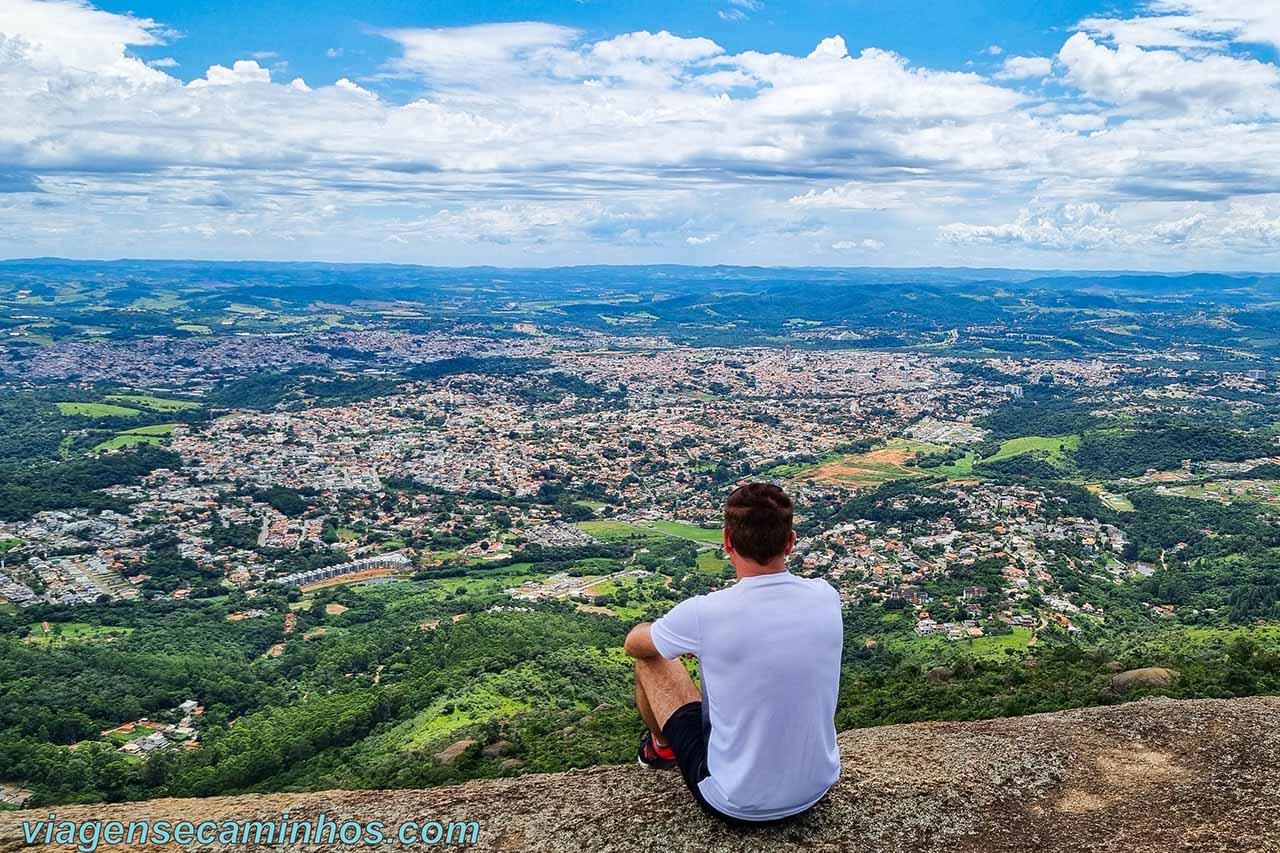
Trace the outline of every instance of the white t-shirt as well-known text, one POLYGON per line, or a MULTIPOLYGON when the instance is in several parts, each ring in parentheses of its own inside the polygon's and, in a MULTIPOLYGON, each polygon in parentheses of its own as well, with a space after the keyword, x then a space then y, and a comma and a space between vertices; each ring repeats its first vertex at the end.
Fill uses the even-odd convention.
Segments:
POLYGON ((839 594, 824 580, 803 578, 785 572, 742 578, 732 587, 682 601, 651 627, 652 642, 665 659, 693 653, 700 661, 704 713, 712 724, 707 755, 708 775, 698 786, 706 802, 725 814, 745 820, 772 820, 801 812, 818 801, 838 779, 840 767, 834 722, 839 683, 842 646, 842 620, 839 594))

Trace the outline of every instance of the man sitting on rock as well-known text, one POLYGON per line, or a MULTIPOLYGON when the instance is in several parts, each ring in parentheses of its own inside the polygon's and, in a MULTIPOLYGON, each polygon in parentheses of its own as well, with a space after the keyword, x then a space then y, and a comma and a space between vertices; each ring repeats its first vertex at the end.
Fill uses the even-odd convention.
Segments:
POLYGON ((779 487, 765 483, 747 483, 729 496, 724 513, 723 545, 738 579, 731 587, 683 601, 656 622, 637 625, 626 638, 625 649, 635 660, 637 707, 648 729, 640 743, 639 762, 648 768, 678 767, 691 793, 704 810, 733 824, 772 822, 800 814, 818 802, 839 777, 839 757, 834 726, 842 648, 842 620, 839 594, 824 580, 802 578, 787 572, 785 562, 795 543, 792 501, 779 487), (682 654, 700 659, 701 695, 680 660, 682 654))

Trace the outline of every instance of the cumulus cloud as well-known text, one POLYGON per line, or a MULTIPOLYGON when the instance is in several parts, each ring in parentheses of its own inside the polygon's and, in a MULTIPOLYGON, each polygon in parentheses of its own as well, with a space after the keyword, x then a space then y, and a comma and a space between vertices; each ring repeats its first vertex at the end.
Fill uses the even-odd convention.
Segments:
POLYGON ((939 228, 939 239, 948 244, 990 245, 1025 248, 1040 251, 1082 250, 1111 252, 1156 251, 1197 252, 1214 256, 1238 252, 1257 254, 1280 249, 1280 201, 1265 201, 1235 202, 1225 206, 1196 203, 1181 206, 1182 214, 1170 219, 1168 211, 1150 206, 1114 207, 1091 203, 1051 205, 1034 204, 1019 211, 1014 221, 996 224, 953 223, 939 228))
MULTIPOLYGON (((443 247, 484 246, 458 260, 518 259, 521 246, 545 247, 559 258, 661 259, 663 249, 699 246, 734 257, 794 261, 797 251, 878 252, 881 240, 847 234, 903 235, 924 258, 1004 246, 1067 255, 1142 245, 1156 254, 1204 250, 1248 256, 1279 250, 1276 198, 1280 190, 1280 69, 1231 47, 1240 42, 1273 43, 1276 15, 1227 0, 1157 0, 1130 17, 1082 20, 1054 57, 1008 56, 988 75, 924 67, 875 46, 854 52, 835 34, 805 52, 728 51, 711 39, 662 31, 599 35, 538 21, 382 31, 396 53, 388 63, 335 81, 291 79, 233 51, 187 83, 133 54, 174 38, 160 21, 101 11, 77 0, 6 0, 0 9, 0 191, 0 251, 58 253, 106 240, 103 254, 144 253, 162 236, 167 251, 214 242, 231 254, 238 247, 399 247, 439 260, 443 247), (1055 73, 1051 86, 1024 84, 1055 73)), ((726 1, 726 10, 762 12, 758 0, 726 1)))
POLYGON ((578 32, 572 28, 540 22, 486 24, 451 28, 403 28, 382 30, 381 34, 399 44, 403 51, 392 67, 403 72, 422 75, 437 85, 497 83, 518 77, 525 67, 534 66, 546 58, 548 49, 565 45, 577 38, 578 32))
POLYGON ((1009 56, 1005 59, 1001 71, 995 75, 997 79, 1016 80, 1045 77, 1052 73, 1053 63, 1050 58, 1042 57, 1009 56))
POLYGON ((139 83, 158 79, 145 64, 127 54, 128 46, 148 46, 160 44, 172 33, 154 20, 100 11, 79 0, 6 0, 0 7, 0 32, 13 50, 15 44, 21 47, 26 60, 47 73, 57 70, 75 68, 98 75, 125 78, 139 83))
POLYGON ((1140 47, 1207 48, 1220 46, 1222 42, 1218 32, 1204 29, 1194 18, 1179 15, 1140 16, 1127 19, 1099 17, 1087 18, 1080 22, 1079 28, 1092 37, 1118 44, 1140 47))
POLYGON ((220 65, 214 65, 207 69, 205 77, 191 81, 188 86, 192 88, 199 88, 207 86, 228 86, 255 83, 270 83, 270 74, 267 69, 262 67, 254 60, 237 60, 230 69, 220 65))
POLYGON ((1280 112, 1280 69, 1268 63, 1218 54, 1190 57, 1178 51, 1163 49, 1146 49, 1123 43, 1114 49, 1098 42, 1085 33, 1076 33, 1069 38, 1058 54, 1058 59, 1067 70, 1067 79, 1087 96, 1125 107, 1154 112, 1213 112, 1251 117, 1273 116, 1280 112))
POLYGON ((852 210, 884 210, 890 208, 907 206, 912 203, 912 194, 909 186, 897 185, 873 185, 850 182, 835 187, 831 187, 821 190, 810 190, 802 195, 794 196, 789 200, 790 204, 802 207, 819 208, 836 208, 852 210))
POLYGON ((1153 0, 1145 6, 1145 15, 1121 21, 1105 18, 1092 18, 1083 23, 1112 35, 1116 40, 1139 45, 1188 47, 1219 43, 1225 40, 1280 46, 1280 7, 1273 3, 1254 0, 1153 0))
POLYGON ((939 229, 939 238, 948 243, 1017 244, 1039 249, 1092 249, 1104 246, 1113 246, 1125 240, 1126 234, 1118 228, 1115 212, 1096 203, 1058 205, 1051 207, 1023 208, 1013 222, 991 225, 979 225, 960 223, 947 224, 939 229))

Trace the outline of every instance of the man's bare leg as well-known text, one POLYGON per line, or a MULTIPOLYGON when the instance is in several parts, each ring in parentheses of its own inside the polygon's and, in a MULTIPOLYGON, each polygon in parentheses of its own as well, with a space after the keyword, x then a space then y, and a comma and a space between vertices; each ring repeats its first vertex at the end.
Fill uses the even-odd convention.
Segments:
POLYGON ((669 744, 662 732, 662 728, 675 711, 686 704, 700 700, 701 696, 681 661, 656 657, 639 659, 635 663, 636 691, 637 707, 656 744, 664 747, 669 744))

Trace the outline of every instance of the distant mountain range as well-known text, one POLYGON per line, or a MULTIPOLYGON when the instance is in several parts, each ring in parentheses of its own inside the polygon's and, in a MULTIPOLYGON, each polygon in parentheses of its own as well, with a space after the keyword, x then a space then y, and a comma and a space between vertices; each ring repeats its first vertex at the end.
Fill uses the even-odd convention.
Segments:
POLYGON ((42 336, 56 340, 106 328, 115 336, 206 333, 298 330, 306 315, 337 312, 353 324, 418 331, 463 322, 491 326, 530 323, 550 328, 627 335, 654 334, 689 345, 740 344, 861 347, 946 346, 956 354, 983 352, 1037 356, 1182 348, 1239 349, 1264 356, 1280 344, 1280 276, 1271 274, 1092 272, 999 269, 634 266, 584 266, 555 268, 439 267, 367 264, 113 260, 89 261, 43 258, 0 262, 0 328, 39 322, 42 336))

